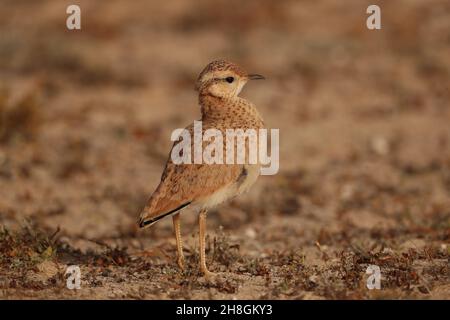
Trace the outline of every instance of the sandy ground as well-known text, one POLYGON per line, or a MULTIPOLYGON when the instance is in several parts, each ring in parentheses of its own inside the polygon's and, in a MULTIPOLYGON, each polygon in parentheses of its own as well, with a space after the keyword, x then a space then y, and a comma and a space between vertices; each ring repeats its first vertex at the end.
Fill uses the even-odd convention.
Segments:
POLYGON ((359 299, 450 298, 450 4, 447 0, 419 1, 207 1, 134 1, 132 6, 124 1, 78 1, 82 9, 82 31, 68 31, 65 27, 67 1, 4 1, 0 9, 0 235, 0 297, 4 299, 124 299, 359 299), (138 212, 157 185, 171 144, 170 132, 199 118, 194 81, 207 62, 224 57, 268 78, 265 82, 250 83, 242 94, 256 104, 270 128, 280 128, 280 172, 275 176, 262 176, 250 192, 208 214, 208 264, 219 276, 209 281, 197 273, 197 213, 187 210, 181 215, 188 269, 182 274, 175 264, 175 243, 170 218, 162 221, 147 231, 139 231, 136 224, 138 212), (367 5, 375 3, 382 7, 382 30, 370 32, 365 25, 367 5), (66 289, 65 269, 73 263, 81 268, 81 290, 66 289), (378 265, 381 271, 381 290, 367 290, 367 266, 378 265))

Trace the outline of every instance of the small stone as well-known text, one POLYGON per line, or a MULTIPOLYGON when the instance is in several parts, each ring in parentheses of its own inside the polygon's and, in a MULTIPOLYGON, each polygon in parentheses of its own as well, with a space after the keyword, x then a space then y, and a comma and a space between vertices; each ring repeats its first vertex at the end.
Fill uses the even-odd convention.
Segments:
POLYGON ((251 239, 255 239, 257 234, 256 235, 256 231, 252 228, 247 228, 245 231, 245 235, 251 239))
POLYGON ((379 136, 375 137, 371 140, 371 148, 376 154, 380 155, 384 155, 388 154, 390 150, 390 146, 388 141, 386 138, 379 136))

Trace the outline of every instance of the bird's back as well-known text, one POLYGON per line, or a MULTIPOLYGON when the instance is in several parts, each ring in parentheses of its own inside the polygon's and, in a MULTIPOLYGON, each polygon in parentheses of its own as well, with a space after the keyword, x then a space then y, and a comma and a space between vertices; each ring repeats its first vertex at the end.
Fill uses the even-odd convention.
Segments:
MULTIPOLYGON (((259 175, 260 164, 248 164, 248 150, 246 150, 246 164, 174 164, 170 156, 168 160, 159 185, 148 201, 141 215, 145 215, 148 218, 164 216, 177 211, 181 208, 194 204, 207 208, 212 207, 235 196, 248 190, 259 175)), ((225 139, 227 129, 240 129, 244 130, 251 129, 257 130, 264 127, 263 120, 253 104, 244 99, 236 97, 230 101, 222 101, 220 107, 217 101, 205 101, 201 109, 210 107, 214 102, 220 108, 218 112, 203 112, 202 123, 202 133, 209 129, 216 129, 222 133, 224 145, 223 158, 226 159, 226 150, 225 139)), ((194 139, 191 137, 191 159, 194 159, 194 139)), ((192 137, 194 137, 194 124, 186 127, 192 137)), ((211 142, 203 141, 203 150, 211 142)), ((172 149, 179 143, 175 142, 172 149)))

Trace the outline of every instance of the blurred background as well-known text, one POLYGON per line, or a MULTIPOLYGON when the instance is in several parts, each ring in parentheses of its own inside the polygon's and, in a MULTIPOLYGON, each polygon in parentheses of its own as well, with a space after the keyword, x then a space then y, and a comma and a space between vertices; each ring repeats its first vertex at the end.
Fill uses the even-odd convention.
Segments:
MULTIPOLYGON (((59 240, 72 250, 102 250, 95 242, 127 248, 131 261, 138 252, 158 248, 158 255, 145 257, 150 266, 174 269, 174 243, 170 218, 146 231, 137 230, 137 215, 158 183, 171 146, 170 133, 176 128, 184 127, 200 116, 194 84, 199 72, 212 60, 223 58, 239 64, 247 71, 266 75, 267 81, 248 84, 241 95, 255 103, 269 128, 280 128, 280 172, 275 176, 262 176, 250 193, 210 212, 207 229, 215 246, 217 234, 226 233, 227 250, 240 249, 233 273, 246 273, 247 264, 256 259, 280 279, 304 279, 284 287, 254 283, 251 291, 216 291, 248 298, 305 298, 304 291, 314 297, 365 298, 370 292, 358 289, 366 263, 382 258, 387 246, 393 255, 418 250, 403 274, 399 265, 387 265, 394 270, 385 277, 393 298, 412 295, 450 298, 448 268, 450 217, 450 2, 446 0, 346 1, 269 1, 206 1, 50 1, 1 0, 0 21, 0 224, 13 230, 27 221, 45 230, 59 230, 59 240), (72 4, 80 5, 82 30, 66 30, 66 7, 72 4), (380 5, 382 30, 368 30, 366 9, 371 4, 380 5), (307 271, 289 278, 282 267, 293 261, 292 255, 300 255, 307 271), (342 275, 343 261, 330 259, 348 253, 357 280, 342 275), (339 289, 327 289, 329 280, 339 289)), ((182 215, 183 231, 190 254, 195 255, 196 213, 187 211, 182 215)), ((219 257, 210 251, 213 268, 220 269, 230 257, 219 257)), ((168 297, 161 292, 144 290, 141 297, 168 297)), ((201 290, 190 289, 191 298, 204 297, 201 290)), ((184 295, 181 283, 173 295, 184 295)), ((104 286, 114 286, 114 280, 104 280, 104 286)), ((162 284, 167 278, 155 278, 162 284)), ((58 255, 55 264, 63 263, 58 255)))

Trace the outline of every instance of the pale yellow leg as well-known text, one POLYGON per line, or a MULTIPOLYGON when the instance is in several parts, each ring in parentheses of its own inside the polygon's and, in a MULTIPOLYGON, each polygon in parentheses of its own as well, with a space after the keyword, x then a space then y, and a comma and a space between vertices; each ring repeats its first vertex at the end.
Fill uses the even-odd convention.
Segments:
POLYGON ((175 213, 173 217, 173 221, 174 231, 176 239, 177 253, 177 262, 180 269, 184 270, 184 262, 183 245, 181 235, 180 222, 180 218, 179 213, 175 213))
POLYGON ((199 216, 199 234, 200 256, 200 269, 202 273, 206 276, 214 276, 215 274, 211 272, 207 269, 206 263, 205 248, 206 224, 206 221, 207 211, 205 210, 201 210, 199 216))

